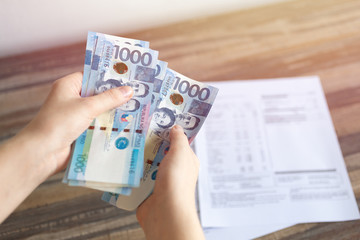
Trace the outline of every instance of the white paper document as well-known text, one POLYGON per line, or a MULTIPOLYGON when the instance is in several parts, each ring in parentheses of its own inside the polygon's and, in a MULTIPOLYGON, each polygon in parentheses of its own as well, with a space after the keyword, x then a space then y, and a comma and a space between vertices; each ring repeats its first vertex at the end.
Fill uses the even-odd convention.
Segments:
POLYGON ((229 227, 223 228, 225 227, 219 228, 204 228, 204 233, 206 240, 222 240, 220 239, 229 240, 245 240, 257 238, 279 230, 292 226, 294 224, 270 224, 268 225, 246 226, 229 227))
MULTIPOLYGON (((298 78, 216 82, 210 84, 219 88, 219 93, 210 113, 196 139, 196 153, 200 160, 199 189, 200 215, 203 227, 224 228, 213 231, 231 230, 241 232, 241 229, 261 229, 265 234, 296 223, 339 221, 359 219, 360 215, 358 209, 332 122, 320 81, 317 77, 300 77, 298 78)), ((258 235, 246 235, 250 238, 258 235)))

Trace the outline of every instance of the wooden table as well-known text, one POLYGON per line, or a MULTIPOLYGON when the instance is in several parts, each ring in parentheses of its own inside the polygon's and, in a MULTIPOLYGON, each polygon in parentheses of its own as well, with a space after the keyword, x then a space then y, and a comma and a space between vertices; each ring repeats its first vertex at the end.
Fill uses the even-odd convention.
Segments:
MULTIPOLYGON (((143 39, 151 42, 151 47, 160 51, 160 59, 168 61, 171 68, 199 81, 270 78, 312 75, 319 75, 321 79, 343 154, 358 203, 360 199, 360 0, 298 0, 255 9, 235 12, 213 17, 199 19, 129 34, 125 37, 143 39)), ((39 186, 0 227, 0 239, 144 239, 144 235, 137 222, 134 212, 127 212, 113 207, 100 200, 101 192, 83 188, 69 187, 61 183, 63 173, 58 173, 39 186)), ((69 73, 83 70, 85 42, 74 45, 17 56, 0 59, 0 140, 5 141, 16 133, 35 116, 48 93, 54 80, 69 73)), ((265 236, 261 239, 360 239, 360 220, 335 223, 301 224, 265 236)))

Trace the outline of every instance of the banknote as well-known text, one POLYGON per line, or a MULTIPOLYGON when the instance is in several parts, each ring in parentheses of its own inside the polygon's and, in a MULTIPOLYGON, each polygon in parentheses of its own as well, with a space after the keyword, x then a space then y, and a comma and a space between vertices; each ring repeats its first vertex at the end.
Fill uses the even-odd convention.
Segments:
MULTIPOLYGON (((151 103, 150 114, 151 115, 152 115, 152 111, 154 111, 163 97, 166 97, 167 94, 170 89, 175 77, 173 72, 169 70, 167 70, 166 65, 167 67, 167 63, 160 61, 160 64, 157 65, 157 72, 155 75, 155 79, 153 95, 151 103)), ((121 194, 124 195, 130 195, 132 189, 129 187, 114 186, 110 187, 109 185, 104 187, 98 186, 92 188, 108 192, 121 194)))
POLYGON ((88 32, 86 48, 85 59, 83 75, 83 78, 81 92, 81 96, 84 97, 86 93, 87 86, 90 75, 92 59, 94 56, 94 54, 93 54, 95 50, 97 42, 97 38, 96 33, 92 32, 88 32))
POLYGON ((150 111, 150 115, 153 115, 152 114, 159 103, 163 96, 166 96, 167 92, 171 86, 174 79, 174 76, 172 72, 167 69, 167 62, 159 61, 159 62, 157 66, 157 70, 155 76, 154 83, 154 87, 152 95, 152 105, 150 111))
MULTIPOLYGON (((70 169, 70 173, 76 173, 74 180, 96 181, 100 182, 117 183, 124 186, 134 186, 138 185, 138 181, 135 179, 140 179, 142 171, 144 142, 146 134, 145 123, 147 120, 150 105, 146 103, 144 104, 140 104, 139 109, 140 117, 133 120, 124 131, 118 132, 117 138, 110 141, 106 132, 106 128, 96 124, 88 130, 88 136, 92 135, 92 141, 90 145, 85 144, 82 154, 77 156, 76 160, 70 169), (123 171, 129 170, 129 177, 125 178, 120 181, 115 181, 109 180, 111 169, 118 169, 113 175, 120 176, 123 171), (121 167, 116 167, 117 165, 112 163, 113 161, 118 162, 128 162, 128 165, 121 167), (99 158, 103 160, 102 162, 98 162, 99 158), (78 166, 81 165, 81 170, 80 172, 78 166), (126 156, 126 151, 130 152, 126 156)), ((71 174, 67 178, 72 179, 71 174)))
POLYGON ((98 94, 115 87, 130 85, 134 91, 134 95, 128 103, 116 109, 111 110, 97 117, 92 123, 87 130, 83 132, 72 147, 72 156, 67 168, 63 181, 72 186, 83 186, 104 191, 103 200, 124 209, 130 210, 134 209, 152 193, 154 186, 159 164, 169 150, 169 131, 176 124, 182 126, 189 142, 193 140, 206 118, 216 97, 217 89, 186 77, 168 68, 167 62, 158 60, 158 52, 149 48, 149 42, 124 38, 88 31, 81 96, 84 97, 98 94))
MULTIPOLYGON (((166 96, 173 82, 175 77, 173 72, 167 69, 167 62, 159 61, 157 65, 156 70, 154 82, 154 88, 152 94, 151 102, 151 106, 149 115, 152 115, 151 111, 154 110, 159 103, 162 98, 166 96)), ((131 188, 127 187, 123 187, 119 185, 109 184, 97 183, 82 181, 69 181, 69 185, 74 186, 87 186, 87 187, 103 191, 125 195, 129 195, 131 192, 131 188)), ((120 118, 118 116, 114 118, 120 118)))
MULTIPOLYGON (((107 37, 108 38, 114 39, 117 43, 131 45, 145 48, 149 48, 149 42, 140 40, 126 38, 113 36, 94 32, 89 31, 87 38, 86 50, 84 68, 82 85, 81 94, 82 97, 94 95, 94 88, 90 86, 89 90, 87 89, 89 82, 94 82, 98 76, 98 66, 101 59, 101 55, 103 48, 103 39, 107 37), (97 42, 100 35, 102 41, 97 42), (89 80, 92 75, 91 81, 89 80), (91 72, 93 73, 91 76, 91 72)), ((73 146, 73 150, 74 154, 72 154, 74 162, 74 157, 80 156, 82 152, 86 142, 86 146, 89 146, 92 132, 87 137, 87 129, 78 138, 73 146)), ((73 161, 70 161, 67 167, 63 181, 63 182, 68 183, 68 175, 70 168, 70 163, 73 161)), ((75 186, 76 180, 71 181, 75 186)), ((91 125, 92 128, 94 126, 94 122, 91 125)), ((78 183, 79 186, 84 184, 78 183)))
POLYGON ((158 52, 153 50, 149 49, 149 43, 144 41, 132 39, 116 37, 115 36, 99 33, 95 33, 97 38, 95 52, 91 66, 90 77, 88 81, 86 92, 86 96, 93 96, 98 88, 95 83, 100 79, 112 79, 108 76, 103 76, 107 74, 111 75, 113 73, 117 74, 116 80, 121 80, 131 79, 135 73, 137 66, 150 67, 156 68, 158 52))
MULTIPOLYGON (((98 131, 104 133, 106 137, 102 139, 104 149, 101 151, 109 151, 115 147, 113 143, 121 131, 126 130, 140 137, 139 144, 143 145, 145 140, 147 125, 151 103, 151 93, 153 89, 154 76, 156 71, 157 56, 157 52, 147 49, 125 45, 126 46, 111 45, 111 42, 106 42, 105 47, 111 51, 111 47, 119 47, 119 55, 122 52, 128 52, 131 56, 120 55, 123 57, 121 62, 116 60, 116 50, 113 59, 110 63, 103 61, 99 70, 100 74, 96 84, 96 91, 104 91, 115 86, 130 85, 134 90, 134 94, 133 98, 119 108, 103 114, 95 119, 93 135, 98 131), (117 71, 113 71, 118 63, 123 64, 128 67, 128 71, 123 73, 129 74, 123 79, 122 74, 117 71), (125 128, 132 120, 139 126, 134 129, 125 128), (141 55, 138 57, 132 57, 131 53, 146 55, 145 60, 138 61, 137 59, 142 58, 141 55), (108 66, 113 64, 113 69, 108 66)), ((138 157, 138 169, 136 169, 136 176, 140 176, 138 172, 142 172, 142 164, 143 154, 138 157)), ((131 181, 128 184, 132 186, 137 184, 131 181)), ((89 155, 94 152, 91 146, 89 155)), ((92 141, 94 141, 94 136, 92 136, 92 141)), ((88 163, 91 163, 90 158, 88 163)), ((123 182, 122 184, 127 184, 123 182)))
MULTIPOLYGON (((148 120, 151 103, 151 95, 157 62, 157 51, 123 43, 117 39, 107 38, 103 34, 98 34, 98 39, 95 52, 95 56, 99 55, 99 60, 93 61, 86 95, 98 94, 108 89, 124 85, 129 85, 133 87, 135 93, 133 98, 118 109, 113 110, 98 117, 86 132, 79 137, 78 142, 81 144, 75 145, 73 157, 69 169, 67 178, 71 180, 90 181, 98 181, 93 178, 90 173, 86 175, 88 163, 99 164, 89 159, 91 155, 96 155, 92 149, 94 138, 101 139, 101 141, 95 140, 96 145, 101 144, 103 147, 102 152, 112 152, 116 148, 115 143, 123 129, 128 133, 136 135, 137 149, 139 150, 144 143, 147 129, 144 128, 148 120), (134 123, 137 127, 124 129, 128 124, 130 119, 134 118, 135 114, 138 119, 134 123), (78 170, 77 166, 81 161, 82 171, 78 170)), ((138 181, 131 175, 139 176, 142 171, 143 153, 138 158, 136 165, 135 173, 131 174, 124 174, 129 175, 117 183, 127 186, 134 186, 138 185, 138 181), (128 179, 128 184, 124 179, 128 179)), ((133 152, 131 144, 127 151, 133 152)), ((134 165, 134 159, 133 157, 130 164, 134 165)), ((83 185, 83 181, 78 184, 83 185)), ((101 149, 96 148, 98 152, 101 149)), ((70 183, 75 185, 74 181, 70 183)))
MULTIPOLYGON (((121 43, 111 38, 102 37, 105 39, 103 47, 103 56, 100 61, 95 82, 90 82, 88 85, 88 92, 93 92, 96 94, 115 87, 127 85, 131 86, 134 91, 134 97, 127 103, 114 111, 110 114, 106 114, 96 119, 103 126, 110 126, 114 125, 113 120, 120 120, 115 122, 117 131, 122 131, 126 126, 138 113, 140 102, 151 102, 151 93, 153 88, 154 78, 156 71, 158 52, 153 50, 129 45, 126 43, 121 43)), ((115 134, 109 132, 112 136, 115 134)))
MULTIPOLYGON (((89 30, 87 37, 84 68, 83 75, 82 85, 81 90, 81 94, 80 92, 81 97, 85 97, 86 95, 87 83, 88 85, 90 75, 91 67, 97 42, 97 37, 95 32, 90 32, 89 30)), ((78 152, 82 152, 85 136, 86 138, 87 131, 85 130, 76 140, 74 144, 72 146, 72 152, 71 157, 75 151, 78 152)), ((68 175, 71 161, 70 160, 67 166, 62 182, 67 183, 69 183, 68 179, 68 175)))
MULTIPOLYGON (((70 169, 69 174, 69 179, 72 180, 70 175, 73 171, 78 174, 76 179, 93 182, 114 183, 126 186, 138 186, 142 173, 144 141, 143 142, 144 136, 141 132, 135 132, 134 129, 141 129, 141 120, 137 121, 134 121, 129 124, 129 131, 124 131, 120 132, 118 138, 112 143, 115 147, 111 148, 107 151, 102 150, 106 137, 106 133, 103 131, 88 130, 93 132, 92 145, 87 155, 83 154, 77 158, 73 169, 70 169)), ((148 113, 149 109, 145 107, 142 107, 142 115, 144 116, 148 113)))
POLYGON ((152 193, 155 182, 156 175, 159 164, 169 150, 170 143, 169 138, 169 131, 176 124, 182 126, 190 143, 193 140, 204 122, 215 100, 218 89, 203 83, 195 81, 172 70, 168 70, 174 74, 175 79, 171 87, 165 96, 160 101, 152 116, 145 144, 145 154, 144 158, 146 166, 139 188, 133 188, 130 195, 126 196, 108 193, 104 193, 103 200, 113 203, 118 207, 129 210, 133 210, 152 193))
POLYGON ((151 167, 145 175, 141 180, 140 187, 132 189, 130 196, 116 194, 105 192, 102 196, 102 200, 103 200, 115 206, 126 210, 131 211, 135 209, 148 197, 149 197, 153 190, 155 185, 156 175, 157 175, 158 167, 151 167))
POLYGON ((190 143, 191 143, 200 129, 208 114, 217 95, 218 89, 203 83, 193 80, 174 71, 172 71, 175 76, 175 79, 172 86, 166 96, 160 102, 153 114, 149 128, 146 145, 146 149, 148 149, 146 156, 146 162, 148 163, 152 162, 152 165, 155 166, 160 162, 162 158, 151 153, 157 153, 160 148, 165 154, 168 150, 169 144, 169 133, 171 128, 175 125, 180 125, 184 130, 185 135, 187 136, 190 143))
MULTIPOLYGON (((152 113, 159 104, 164 97, 166 97, 175 79, 175 75, 173 71, 167 69, 167 63, 165 62, 159 61, 158 65, 157 66, 157 71, 155 75, 154 85, 154 89, 152 95, 153 96, 151 102, 150 115, 152 115, 152 113)), ((113 193, 117 193, 123 195, 130 195, 132 189, 128 187, 115 186, 111 187, 107 186, 103 187, 96 186, 96 187, 91 186, 95 189, 96 189, 113 193)))

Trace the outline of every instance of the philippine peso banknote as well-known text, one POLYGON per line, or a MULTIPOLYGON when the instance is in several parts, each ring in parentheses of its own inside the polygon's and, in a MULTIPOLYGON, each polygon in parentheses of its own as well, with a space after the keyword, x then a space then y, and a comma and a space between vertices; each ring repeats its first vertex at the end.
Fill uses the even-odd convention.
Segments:
MULTIPOLYGON (((94 95, 95 94, 94 89, 91 85, 88 91, 89 82, 94 82, 98 76, 98 72, 97 72, 100 60, 101 60, 103 47, 103 41, 105 38, 112 39, 118 43, 123 44, 131 45, 145 48, 149 48, 149 42, 140 40, 118 37, 89 31, 87 38, 86 50, 84 68, 82 85, 81 94, 82 97, 94 95), (91 81, 89 80, 92 75, 91 81), (98 41, 100 36, 100 41, 98 41), (91 72, 93 73, 91 76, 91 72)), ((74 154, 71 155, 73 156, 72 160, 76 160, 73 158, 81 155, 85 145, 86 148, 90 143, 90 137, 87 137, 87 130, 85 130, 76 141, 74 145, 72 150, 74 154)), ((82 183, 77 180, 68 180, 68 175, 70 168, 70 163, 73 161, 70 161, 67 167, 63 181, 63 182, 71 184, 75 186, 84 186, 84 182, 82 183)), ((94 126, 94 121, 90 127, 90 128, 94 126)), ((90 135, 92 134, 90 131, 90 135)))
MULTIPOLYGON (((89 76, 86 82, 87 87, 81 90, 85 92, 85 96, 91 96, 95 94, 95 83, 98 79, 101 72, 99 72, 99 67, 104 66, 104 61, 108 62, 111 57, 113 49, 111 46, 135 46, 139 48, 149 49, 149 42, 133 39, 118 37, 101 33, 89 32, 88 35, 88 42, 90 41, 89 45, 91 45, 94 41, 93 52, 87 51, 89 57, 87 62, 90 64, 84 64, 84 72, 85 74, 85 69, 89 69, 89 65, 90 67, 89 76), (92 41, 93 37, 96 40, 92 41)), ((128 74, 122 73, 122 77, 126 78, 128 74)), ((120 57, 118 52, 116 57, 120 57)), ((120 64, 119 68, 124 65, 120 64)), ((88 48, 91 49, 91 47, 88 48)))
POLYGON ((171 72, 175 75, 175 79, 166 97, 162 99, 153 114, 149 128, 145 149, 146 149, 146 154, 145 159, 147 163, 157 167, 161 160, 161 155, 156 155, 160 149, 164 153, 168 152, 169 142, 169 133, 171 128, 175 125, 180 125, 184 130, 185 135, 187 136, 190 143, 191 143, 200 129, 208 114, 217 95, 218 89, 200 82, 193 80, 174 71, 171 72))
MULTIPOLYGON (((151 111, 154 111, 161 101, 166 96, 172 85, 175 79, 175 76, 173 71, 167 69, 167 63, 160 61, 157 65, 157 70, 155 76, 153 93, 152 94, 150 112, 149 114, 152 115, 151 111)), ((72 182, 70 180, 69 185, 80 186, 86 186, 91 188, 108 192, 121 194, 124 195, 130 195, 131 191, 131 187, 122 187, 121 185, 111 184, 102 184, 87 181, 81 182, 80 181, 72 182)), ((149 122, 147 125, 151 124, 149 122)))
POLYGON ((149 42, 139 40, 123 38, 89 31, 86 47, 83 82, 81 92, 82 97, 92 96, 112 88, 127 85, 132 87, 134 91, 134 96, 127 104, 103 114, 97 117, 86 131, 78 138, 73 146, 71 160, 68 165, 63 181, 72 186, 84 186, 112 193, 105 193, 102 199, 121 208, 130 210, 135 208, 152 193, 158 167, 161 161, 169 149, 169 130, 176 124, 181 125, 190 142, 193 140, 207 116, 217 93, 217 89, 186 77, 168 68, 166 62, 158 60, 158 52, 153 50, 149 49, 149 42))
POLYGON ((114 149, 117 149, 118 154, 123 157, 122 161, 130 163, 130 169, 127 173, 121 172, 116 175, 125 175, 121 178, 113 179, 108 183, 114 183, 127 186, 135 186, 139 184, 140 175, 142 174, 143 159, 143 155, 135 152, 142 151, 146 134, 148 120, 151 103, 151 93, 153 89, 153 83, 156 71, 157 59, 157 52, 150 49, 134 46, 139 40, 134 40, 133 45, 118 38, 112 38, 102 34, 96 34, 98 39, 91 67, 90 78, 87 84, 86 96, 100 93, 110 88, 128 84, 134 88, 138 87, 138 91, 134 91, 135 95, 129 102, 118 109, 113 110, 98 117, 86 132, 84 132, 76 142, 72 160, 68 169, 67 180, 73 185, 84 185, 85 181, 91 182, 95 181, 100 182, 107 182, 109 178, 109 172, 102 167, 102 173, 97 172, 96 177, 91 173, 94 166, 103 163, 95 161, 98 151, 107 153, 110 158, 114 157, 114 149), (135 136, 134 143, 127 146, 126 150, 120 151, 115 144, 121 139, 125 139, 121 130, 126 130, 127 135, 135 136), (98 146, 100 142, 104 149, 94 148, 97 151, 92 150, 92 146, 98 146), (125 128, 129 123, 134 118, 133 126, 125 128), (123 151, 132 152, 124 158, 123 151), (135 147, 138 151, 133 151, 135 147))
MULTIPOLYGON (((152 94, 150 112, 149 114, 152 115, 151 111, 155 110, 155 109, 163 98, 166 96, 172 85, 175 79, 175 76, 173 71, 167 69, 167 63, 160 60, 157 66, 154 82, 154 88, 152 94)), ((69 181, 69 185, 76 186, 86 186, 95 189, 114 193, 118 193, 124 195, 128 195, 132 192, 130 187, 122 187, 121 185, 111 184, 106 184, 94 182, 87 181, 69 181)), ((151 123, 149 121, 148 125, 151 123)))
POLYGON ((159 164, 169 150, 170 145, 169 136, 169 132, 172 127, 177 124, 183 127, 184 131, 188 138, 189 142, 193 140, 204 122, 215 100, 218 89, 203 83, 193 80, 174 71, 170 70, 175 76, 173 84, 165 96, 162 98, 154 112, 150 124, 145 145, 145 165, 144 174, 139 188, 133 188, 129 196, 118 195, 105 192, 102 199, 110 203, 114 203, 117 207, 129 210, 133 210, 139 205, 152 193, 159 164))

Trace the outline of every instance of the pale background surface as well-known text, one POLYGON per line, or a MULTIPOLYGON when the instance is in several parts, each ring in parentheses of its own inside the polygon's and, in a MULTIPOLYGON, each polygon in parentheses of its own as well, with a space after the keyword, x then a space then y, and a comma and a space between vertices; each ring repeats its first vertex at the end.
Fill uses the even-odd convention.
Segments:
POLYGON ((92 0, 61 0, 56 1, 42 0, 0 0, 0 57, 25 53, 48 48, 84 41, 88 30, 113 34, 127 33, 145 29, 151 27, 159 26, 194 18, 203 17, 226 12, 268 4, 285 1, 285 0, 168 0, 133 0, 129 1, 119 0, 104 0, 100 1, 92 0))

